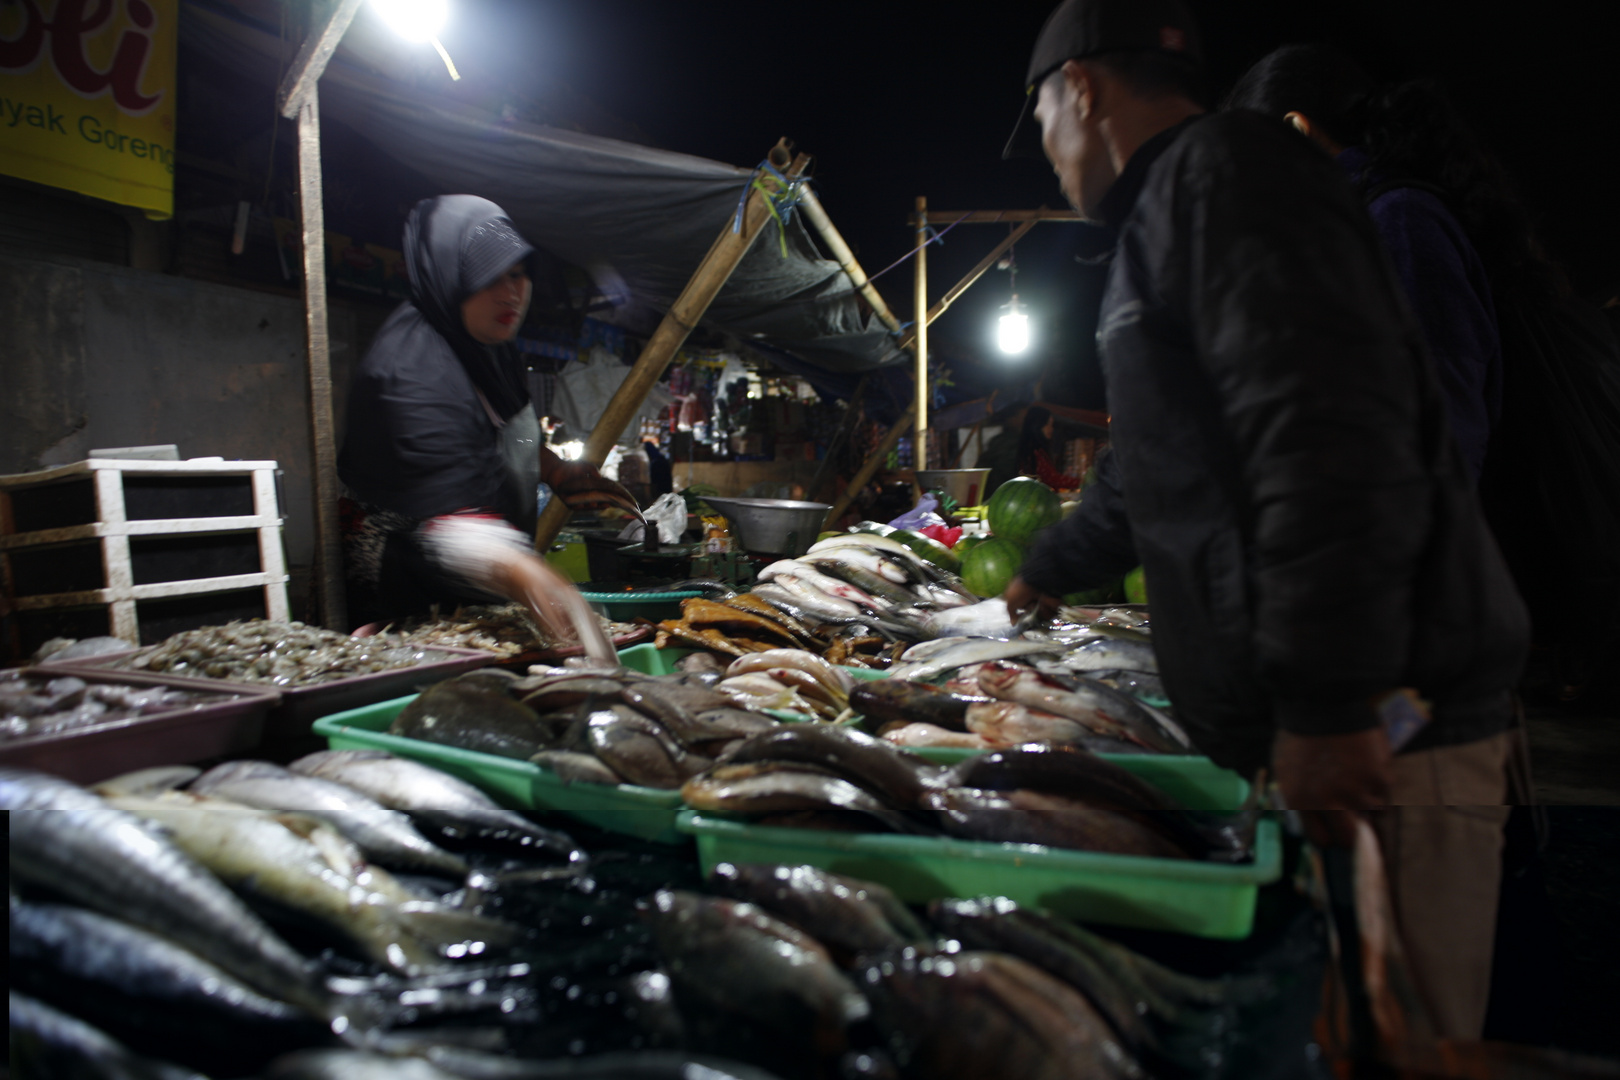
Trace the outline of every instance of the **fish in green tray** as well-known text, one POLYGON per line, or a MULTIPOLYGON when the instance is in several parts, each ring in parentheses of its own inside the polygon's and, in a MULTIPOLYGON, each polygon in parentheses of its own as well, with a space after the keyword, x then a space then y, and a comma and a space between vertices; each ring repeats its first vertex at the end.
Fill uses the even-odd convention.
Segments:
POLYGON ((688 806, 701 811, 763 815, 778 815, 804 811, 842 811, 864 815, 875 824, 892 831, 915 834, 931 834, 934 830, 905 811, 824 768, 802 762, 760 761, 743 764, 719 765, 687 781, 682 787, 682 797, 688 806))
POLYGON ((523 705, 542 713, 564 710, 588 702, 594 703, 616 700, 624 688, 624 680, 592 671, 582 671, 548 675, 518 682, 512 688, 523 705))
POLYGON ((423 838, 406 815, 389 808, 351 786, 310 775, 301 775, 279 765, 263 761, 241 760, 219 764, 191 783, 189 790, 197 794, 212 795, 261 809, 309 815, 326 822, 357 845, 369 858, 384 865, 463 878, 469 870, 466 861, 423 838))
POLYGON ((12 990, 9 995, 10 1065, 17 1080, 55 1080, 59 1078, 95 1078, 99 1080, 208 1080, 201 1073, 176 1065, 137 1055, 103 1031, 31 997, 12 990))
POLYGON ((1060 848, 1147 857, 1189 859, 1201 856, 1203 848, 1188 850, 1169 829, 1141 820, 1130 813, 1061 795, 1028 790, 990 791, 967 788, 950 788, 926 794, 922 805, 936 814, 945 831, 960 838, 1005 843, 1037 844, 1060 848))
POLYGON ((1074 672, 1100 671, 1122 669, 1158 674, 1158 667, 1152 642, 1130 637, 1110 635, 1099 635, 1082 640, 1063 654, 1062 661, 1065 667, 1074 672))
POLYGON ((269 813, 206 796, 172 793, 158 798, 120 797, 110 801, 113 806, 157 824, 179 847, 231 887, 336 932, 377 962, 408 973, 440 967, 442 954, 479 955, 491 944, 508 944, 517 936, 515 927, 417 898, 384 872, 366 865, 335 833, 313 818, 269 813))
POLYGON ((530 759, 533 763, 553 772, 566 784, 583 783, 606 785, 618 785, 626 780, 595 755, 578 751, 556 750, 543 750, 530 759))
POLYGON ((874 953, 926 941, 930 933, 886 886, 840 876, 813 866, 720 863, 710 874, 710 883, 723 894, 758 905, 808 933, 846 963, 862 953, 874 953))
POLYGON ((1110 735, 1122 731, 1130 739, 1153 751, 1165 753, 1189 753, 1192 749, 1191 740, 1182 729, 1163 713, 1122 692, 1090 680, 1046 675, 1030 669, 1010 667, 981 669, 976 678, 977 684, 985 693, 999 700, 1010 701, 1071 719, 1100 734, 1110 735))
POLYGON ((822 684, 830 694, 847 696, 857 685, 853 677, 815 653, 800 649, 772 649, 738 658, 725 669, 726 676, 735 676, 752 672, 769 672, 793 668, 812 677, 822 684))
POLYGON ((1031 744, 1054 746, 1080 746, 1097 753, 1143 753, 1147 751, 1140 744, 1129 740, 1124 729, 1109 726, 1099 718, 1088 727, 1076 721, 1013 702, 993 701, 972 704, 967 711, 965 723, 968 731, 981 738, 991 747, 1006 748, 1031 744))
POLYGON ((680 999, 694 1006, 738 1016, 790 1039, 807 1037, 816 1050, 833 1055, 845 1048, 847 1028, 870 1013, 867 1001, 817 940, 772 916, 754 904, 664 889, 643 903, 643 912, 680 999))
POLYGON ((1023 960, 1003 953, 968 951, 953 954, 915 955, 907 951, 887 956, 866 968, 862 982, 878 1025, 890 1034, 891 1050, 904 1076, 955 1080, 1147 1080, 1143 1067, 1116 1038, 1108 1024, 1078 991, 1023 960))
POLYGON ((665 789, 678 788, 687 779, 711 765, 713 760, 686 751, 663 726, 625 705, 618 705, 591 713, 586 726, 586 735, 591 751, 627 782, 641 786, 665 789))
POLYGON ((924 792, 939 782, 943 768, 883 740, 846 727, 820 724, 795 724, 749 738, 734 749, 726 759, 730 763, 768 762, 801 762, 832 771, 900 807, 915 807, 924 792))
POLYGON ((508 688, 515 679, 493 679, 482 672, 474 672, 430 686, 399 713, 387 733, 506 757, 526 759, 550 745, 556 734, 543 724, 535 710, 513 699, 508 688))
POLYGON ((952 671, 975 664, 1043 653, 1059 653, 1065 647, 1055 642, 1028 639, 1006 640, 964 637, 951 640, 950 644, 937 649, 931 649, 920 659, 912 659, 912 651, 908 650, 890 671, 889 678, 928 681, 952 671))
POLYGON ((328 1005, 313 966, 284 941, 220 881, 168 838, 154 833, 141 819, 114 807, 77 786, 44 774, 0 767, 0 809, 9 810, 9 863, 13 885, 38 886, 92 909, 115 916, 178 943, 270 997, 322 1011, 328 1005))
POLYGON ((570 837, 560 831, 544 828, 494 802, 481 790, 438 769, 379 750, 328 750, 307 755, 288 766, 291 772, 339 783, 361 792, 387 808, 404 812, 450 833, 502 840, 535 850, 548 850, 571 862, 584 862, 587 858, 570 837))
POLYGON ((1207 1072, 1233 1022, 1233 1009, 1253 994, 1253 988, 1235 980, 1204 980, 1176 973, 1116 943, 1098 937, 1069 922, 1021 907, 1004 898, 935 900, 928 910, 933 923, 968 949, 993 949, 1021 957, 1082 992, 1130 1047, 1150 1063, 1163 1062, 1193 1074, 1207 1072))
POLYGON ((86 909, 51 903, 30 903, 12 896, 10 906, 11 983, 18 989, 51 1001, 71 1002, 74 1013, 145 1052, 167 1052, 201 1068, 237 1072, 291 1046, 319 1044, 331 1036, 326 1023, 302 1008, 264 996, 219 967, 160 936, 86 909))
POLYGON ((879 723, 927 723, 950 731, 965 732, 968 706, 990 700, 955 694, 944 688, 927 684, 889 678, 860 683, 850 694, 851 707, 871 721, 879 723))

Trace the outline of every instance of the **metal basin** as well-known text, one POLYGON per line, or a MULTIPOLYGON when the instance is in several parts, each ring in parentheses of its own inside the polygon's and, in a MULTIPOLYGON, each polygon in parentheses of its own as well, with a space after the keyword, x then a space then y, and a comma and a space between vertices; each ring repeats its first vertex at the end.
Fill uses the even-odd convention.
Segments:
POLYGON ((820 532, 830 505, 813 502, 790 500, 704 496, 704 501, 729 519, 734 539, 740 547, 749 552, 795 556, 804 554, 815 541, 820 532))
POLYGON ((983 504, 986 485, 990 469, 981 469, 918 470, 916 474, 918 485, 923 491, 941 490, 960 506, 975 506, 983 504))

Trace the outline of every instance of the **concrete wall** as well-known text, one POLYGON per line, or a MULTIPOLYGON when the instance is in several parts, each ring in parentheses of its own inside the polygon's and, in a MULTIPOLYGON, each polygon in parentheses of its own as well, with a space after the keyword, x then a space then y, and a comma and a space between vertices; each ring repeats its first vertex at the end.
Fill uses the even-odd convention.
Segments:
MULTIPOLYGON (((219 456, 229 459, 274 459, 282 465, 286 546, 290 563, 308 567, 314 551, 308 399, 302 302, 293 298, 86 261, 0 255, 0 475, 82 460, 91 448, 176 443, 182 457, 219 456)), ((350 369, 385 312, 335 301, 330 314, 335 405, 340 423, 350 369)))

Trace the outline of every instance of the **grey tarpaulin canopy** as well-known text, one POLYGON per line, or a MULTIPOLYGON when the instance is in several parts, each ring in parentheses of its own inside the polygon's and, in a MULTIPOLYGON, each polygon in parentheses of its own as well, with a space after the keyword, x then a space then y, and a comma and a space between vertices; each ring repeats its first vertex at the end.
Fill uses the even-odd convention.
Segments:
MULTIPOLYGON (((445 190, 479 194, 502 205, 529 241, 590 272, 603 293, 662 312, 673 303, 729 218, 735 214, 752 172, 706 159, 500 118, 334 63, 321 81, 321 111, 445 190)), ((745 339, 759 339, 825 371, 852 372, 900 362, 903 355, 886 329, 859 305, 851 280, 834 262, 821 257, 796 215, 789 222, 784 259, 774 224, 745 257, 705 315, 704 323, 745 339)), ((182 41, 243 72, 259 72, 273 85, 290 44, 200 4, 187 3, 182 20, 182 41)))

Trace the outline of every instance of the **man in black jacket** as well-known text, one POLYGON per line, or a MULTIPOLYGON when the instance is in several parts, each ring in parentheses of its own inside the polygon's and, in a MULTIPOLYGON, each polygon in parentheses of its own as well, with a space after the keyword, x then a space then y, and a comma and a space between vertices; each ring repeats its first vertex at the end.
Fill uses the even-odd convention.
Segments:
POLYGON ((1367 215, 1332 161, 1277 121, 1254 115, 1203 116, 1197 101, 1198 34, 1179 0, 1065 0, 1042 30, 1027 77, 1031 97, 1008 152, 1036 131, 1072 205, 1119 236, 1097 331, 1112 413, 1112 449, 1075 514, 1040 536, 1006 597, 1014 614, 1143 565, 1152 602, 1157 661, 1180 722, 1215 761, 1248 774, 1268 765, 1288 806, 1307 811, 1314 839, 1344 844, 1357 813, 1370 816, 1386 855, 1397 916, 1427 1009, 1442 1035, 1479 1037, 1488 986, 1514 686, 1528 648, 1526 615, 1477 508, 1422 341, 1367 215), (1414 695, 1432 706, 1432 719, 1397 757, 1380 720, 1414 695))

